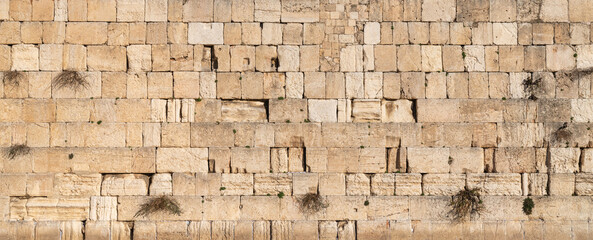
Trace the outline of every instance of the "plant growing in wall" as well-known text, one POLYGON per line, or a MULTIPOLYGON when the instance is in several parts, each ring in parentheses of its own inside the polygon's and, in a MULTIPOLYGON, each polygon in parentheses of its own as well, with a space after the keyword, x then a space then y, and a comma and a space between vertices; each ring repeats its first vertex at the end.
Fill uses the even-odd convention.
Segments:
POLYGON ((523 204, 523 212, 527 215, 531 215, 534 207, 535 207, 534 201, 529 197, 528 197, 524 199, 523 204))
POLYGON ((450 212, 452 216, 455 221, 464 221, 469 217, 473 216, 477 214, 480 215, 484 210, 483 203, 480 194, 480 189, 478 188, 468 189, 470 188, 466 187, 465 188, 452 197, 452 199, 449 205, 452 208, 450 212))
POLYGON ((80 73, 79 72, 67 70, 62 72, 55 77, 52 84, 55 89, 69 88, 70 89, 76 92, 82 89, 88 88, 89 84, 85 77, 80 73))
POLYGON ((299 205, 299 209, 302 213, 309 214, 314 214, 322 210, 323 209, 328 207, 328 205, 321 195, 317 193, 308 193, 297 199, 299 205))
POLYGON ((18 87, 23 80, 25 79, 25 75, 21 72, 15 71, 6 71, 8 72, 4 72, 2 80, 5 85, 14 87, 18 87))
POLYGON ((163 195, 164 196, 155 197, 148 200, 148 201, 141 205, 140 209, 136 213, 133 217, 144 217, 157 212, 164 212, 170 214, 180 215, 182 212, 177 201, 167 196, 163 195))
POLYGON ((14 145, 7 149, 6 153, 6 157, 11 160, 16 158, 17 157, 26 155, 30 153, 30 148, 27 146, 23 144, 16 144, 18 145, 14 145))

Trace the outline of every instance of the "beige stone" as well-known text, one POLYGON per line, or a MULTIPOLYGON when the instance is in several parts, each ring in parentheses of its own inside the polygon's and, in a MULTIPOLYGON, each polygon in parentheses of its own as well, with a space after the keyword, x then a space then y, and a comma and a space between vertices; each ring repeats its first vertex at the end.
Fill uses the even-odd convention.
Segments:
POLYGON ((190 23, 188 26, 188 44, 223 44, 223 23, 190 23))
POLYGON ((267 116, 266 111, 264 107, 264 103, 256 101, 224 101, 221 108, 222 118, 223 121, 234 122, 261 122, 267 120, 267 116))
POLYGON ((294 1, 286 0, 282 0, 282 9, 281 22, 317 22, 319 19, 320 2, 316 0, 300 0, 294 1))
POLYGON ((430 0, 422 3, 422 21, 442 21, 449 22, 454 20, 456 15, 455 6, 456 4, 454 0, 439 1, 435 0, 430 0))

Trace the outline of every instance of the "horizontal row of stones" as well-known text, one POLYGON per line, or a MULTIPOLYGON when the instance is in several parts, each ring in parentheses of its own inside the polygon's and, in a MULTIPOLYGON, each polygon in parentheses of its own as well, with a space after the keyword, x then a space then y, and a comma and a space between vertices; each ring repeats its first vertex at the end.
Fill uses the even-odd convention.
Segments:
MULTIPOLYGON (((336 123, 355 122, 362 123, 398 123, 392 126, 424 127, 437 123, 445 123, 462 128, 471 129, 473 123, 492 123, 481 125, 492 127, 489 131, 495 133, 497 125, 515 128, 525 128, 534 138, 543 139, 545 129, 557 127, 555 123, 572 123, 575 127, 583 126, 588 127, 593 119, 593 99, 541 99, 536 101, 526 100, 468 99, 445 99, 391 100, 305 99, 287 99, 263 101, 240 101, 179 99, 175 100, 153 99, 0 99, 0 123, 47 123, 36 125, 47 130, 53 125, 52 131, 62 129, 66 132, 66 127, 89 130, 89 136, 94 135, 92 131, 107 131, 125 128, 127 123, 145 123, 144 127, 161 128, 160 124, 153 125, 148 123, 183 122, 188 124, 168 125, 180 131, 186 130, 183 136, 190 136, 190 128, 194 128, 195 136, 199 137, 201 126, 208 127, 210 123, 224 123, 219 129, 230 129, 234 124, 259 126, 266 122, 279 123, 304 123, 307 128, 320 131, 322 125, 305 123, 311 122, 336 123), (405 124, 416 122, 422 124, 405 124)), ((268 129, 281 129, 282 125, 269 125, 268 129)), ((363 125, 349 126, 342 124, 343 128, 356 128, 363 125)), ((195 141, 193 146, 206 146, 195 141)), ((142 125, 134 125, 138 130, 142 131, 142 125)), ((381 130, 387 124, 378 124, 381 130)), ((221 132, 227 136, 230 132, 221 132)), ((506 130, 502 128, 499 132, 506 130)))
POLYGON ((589 148, 582 149, 576 148, 515 148, 511 147, 493 148, 478 148, 462 147, 442 148, 421 147, 395 148, 365 147, 349 148, 342 147, 322 148, 317 147, 299 148, 275 148, 246 146, 231 148, 212 147, 208 148, 118 148, 33 148, 25 155, 10 156, 10 148, 3 148, 0 164, 0 171, 7 173, 88 172, 115 173, 152 173, 189 172, 206 173, 210 172, 223 173, 275 173, 298 172, 329 173, 384 173, 388 172, 429 173, 482 173, 486 172, 507 173, 593 173, 593 150, 589 148))
MULTIPOLYGON (((32 44, 58 44, 67 43, 71 44, 94 45, 106 44, 115 46, 141 44, 180 44, 271 45, 282 45, 320 44, 327 40, 325 33, 330 33, 332 28, 324 23, 290 23, 286 24, 274 23, 132 23, 55 22, 1 22, 0 27, 0 44, 17 44, 21 43, 32 44)), ((362 29, 353 31, 362 31, 362 38, 358 39, 351 35, 342 35, 338 42, 351 44, 355 43, 371 45, 378 44, 394 44, 398 45, 413 44, 493 45, 570 44, 576 45, 589 44, 593 39, 590 25, 581 23, 479 23, 472 25, 461 23, 433 22, 367 22, 362 29)))
POLYGON ((0 222, 0 238, 10 240, 24 239, 28 240, 39 239, 59 239, 61 234, 65 235, 74 240, 91 239, 109 239, 111 235, 121 240, 138 239, 226 239, 250 239, 259 240, 282 239, 324 240, 379 239, 428 239, 432 238, 451 239, 462 237, 470 239, 521 239, 525 236, 540 240, 544 238, 586 240, 592 233, 593 224, 587 221, 574 221, 563 223, 551 221, 532 220, 518 221, 495 221, 452 223, 440 221, 396 221, 392 220, 324 221, 305 220, 289 221, 245 221, 146 221, 124 222, 94 221, 79 222, 73 221, 62 222, 58 221, 10 221, 0 222))
POLYGON ((156 221, 117 222, 101 221, 74 222, 44 221, 40 222, 20 221, 0 222, 0 237, 9 240, 24 239, 28 240, 37 239, 59 239, 61 234, 65 235, 74 240, 85 239, 108 239, 112 236, 116 236, 119 240, 136 239, 218 239, 225 237, 232 239, 266 240, 275 239, 331 240, 372 239, 428 239, 432 238, 453 239, 461 237, 472 239, 521 239, 525 236, 541 239, 547 238, 585 240, 590 236, 593 225, 586 221, 574 221, 566 223, 548 222, 538 220, 518 221, 493 221, 481 222, 453 223, 438 221, 391 221, 387 220, 329 221, 249 221, 156 221))
MULTIPOLYGON (((102 196, 85 197, 42 198, 38 197, 26 198, 0 198, 0 212, 5 220, 49 221, 80 220, 117 220, 121 221, 168 220, 303 220, 358 220, 439 221, 448 222, 452 221, 450 202, 451 196, 323 196, 328 206, 317 213, 304 213, 299 210, 299 197, 295 196, 232 196, 173 196, 182 211, 179 215, 159 212, 146 216, 134 216, 143 203, 154 197, 148 196, 122 196, 118 197, 102 196)), ((592 213, 585 210, 593 208, 593 202, 590 196, 561 196, 531 197, 535 203, 532 214, 528 216, 521 210, 525 196, 481 196, 485 210, 481 215, 476 216, 476 220, 485 222, 490 221, 539 219, 546 221, 587 221, 592 217, 592 213)))
POLYGON ((320 18, 335 17, 333 13, 349 14, 350 18, 365 21, 462 21, 466 22, 483 21, 495 21, 580 22, 589 22, 593 20, 589 13, 593 10, 587 0, 546 0, 535 2, 519 0, 463 1, 449 0, 418 0, 410 3, 390 0, 374 1, 360 4, 362 9, 349 12, 348 4, 337 4, 331 5, 325 0, 304 0, 300 1, 282 0, 192 0, 188 1, 176 0, 109 0, 105 1, 93 0, 77 2, 62 0, 43 0, 34 2, 15 0, 1 2, 0 20, 37 21, 111 21, 126 22, 149 21, 194 21, 249 22, 253 21, 270 22, 318 22, 320 18), (335 6, 332 10, 326 9, 325 5, 335 6))
MULTIPOLYGON (((44 44, 39 45, 19 44, 10 46, 0 44, 0 70, 35 71, 59 71, 63 69, 69 70, 90 71, 172 71, 265 72, 304 72, 327 71, 331 69, 320 69, 320 45, 293 46, 289 45, 272 46, 216 45, 211 47, 200 45, 134 45, 126 47, 120 46, 95 46, 44 44)), ((586 70, 593 67, 593 45, 579 45, 575 47, 568 45, 524 46, 489 46, 473 45, 463 46, 447 45, 443 46, 435 45, 351 45, 340 49, 339 66, 341 72, 360 72, 364 71, 391 72, 399 71, 450 72, 490 72, 557 71, 586 70)))
MULTIPOLYGON (((457 72, 453 73, 435 72, 428 73, 420 72, 354 72, 350 73, 332 72, 298 72, 276 73, 247 72, 241 73, 189 72, 138 72, 134 73, 116 72, 81 72, 81 76, 86 80, 87 84, 80 87, 76 85, 63 87, 55 84, 60 72, 24 72, 13 81, 0 81, 0 97, 9 99, 20 98, 46 99, 73 98, 87 98, 122 99, 134 99, 159 98, 161 102, 171 98, 188 100, 192 98, 197 100, 218 98, 226 100, 235 99, 255 100, 270 99, 334 99, 338 105, 346 104, 346 99, 469 99, 538 99, 559 98, 564 99, 591 98, 593 90, 593 75, 591 69, 583 70, 553 72, 513 72, 509 73, 495 72, 457 72)), ((0 73, 1 78, 13 73, 0 73)))
POLYGON ((494 173, 442 174, 431 173, 427 174, 402 173, 355 174, 333 173, 264 173, 260 174, 228 173, 159 173, 151 176, 139 174, 110 174, 102 175, 98 173, 77 174, 69 173, 47 173, 31 174, 1 173, 0 180, 7 183, 0 186, 0 196, 21 197, 70 197, 107 196, 150 195, 196 196, 243 196, 258 195, 262 196, 293 195, 297 196, 311 193, 326 196, 418 196, 422 195, 441 196, 455 195, 466 187, 471 189, 478 188, 481 195, 515 196, 545 196, 593 196, 593 173, 547 173, 494 173))

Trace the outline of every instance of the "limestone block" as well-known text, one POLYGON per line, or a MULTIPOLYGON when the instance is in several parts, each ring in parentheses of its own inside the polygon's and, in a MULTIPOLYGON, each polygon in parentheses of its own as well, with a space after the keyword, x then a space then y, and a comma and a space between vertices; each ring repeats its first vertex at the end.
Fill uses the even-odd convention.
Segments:
POLYGON ((11 70, 22 71, 35 71, 39 70, 39 48, 34 45, 26 45, 21 44, 17 45, 12 45, 12 66, 11 70))
POLYGON ((510 123, 498 125, 497 132, 498 138, 500 139, 498 142, 499 147, 533 147, 540 146, 541 144, 543 134, 541 126, 542 125, 526 123, 524 124, 516 123, 510 123))
POLYGON ((346 185, 345 174, 341 173, 324 173, 319 175, 319 194, 324 195, 346 195, 346 185))
POLYGON ((276 195, 281 192, 287 195, 291 195, 292 191, 292 174, 288 173, 276 173, 272 174, 254 174, 254 195, 276 195))
POLYGON ((304 97, 309 98, 325 98, 325 80, 326 74, 322 72, 305 72, 304 75, 304 97))
POLYGON ((281 24, 273 23, 263 23, 262 34, 262 44, 274 45, 278 45, 282 44, 282 35, 283 29, 281 24))
POLYGON ((412 102, 407 100, 399 100, 393 101, 381 100, 381 109, 382 113, 381 122, 414 122, 414 119, 412 111, 412 102))
POLYGON ((423 100, 421 99, 417 101, 418 122, 457 122, 460 118, 460 114, 459 101, 455 100, 423 100))
POLYGON ((231 13, 231 18, 233 22, 252 22, 254 19, 254 2, 252 1, 248 1, 232 0, 232 6, 231 10, 232 14, 231 13))
POLYGON ((149 189, 149 194, 152 195, 171 195, 172 193, 172 178, 171 174, 167 173, 157 173, 159 174, 154 174, 151 178, 149 189))
POLYGON ((429 195, 454 195, 465 187, 465 174, 427 174, 423 176, 423 182, 422 186, 423 188, 423 193, 429 195))
POLYGON ((397 70, 396 64, 397 56, 396 46, 386 45, 376 45, 374 50, 374 54, 375 70, 378 71, 393 71, 397 70))
POLYGON ((421 45, 422 55, 422 71, 440 71, 443 69, 442 64, 442 56, 441 47, 439 46, 433 46, 423 45, 422 47, 421 45))
POLYGON ((422 20, 425 21, 437 22, 439 21, 450 22, 454 20, 456 15, 456 2, 453 0, 447 0, 443 1, 435 0, 429 0, 422 3, 422 20))
POLYGON ((575 66, 579 69, 588 69, 593 67, 593 46, 589 45, 580 45, 576 47, 577 61, 577 65, 575 66))
POLYGON ((415 173, 449 173, 449 148, 429 148, 411 147, 407 149, 408 166, 408 172, 415 173))
POLYGON ((190 45, 174 44, 170 46, 170 66, 171 70, 176 71, 188 71, 194 69, 194 54, 193 52, 194 48, 190 45))
POLYGON ((422 195, 422 175, 418 173, 395 173, 395 193, 397 196, 422 195))
POLYGON ((174 82, 173 89, 173 94, 175 98, 194 98, 192 99, 200 98, 200 77, 199 73, 191 72, 174 72, 173 75, 174 82))
POLYGON ((299 23, 289 23, 283 26, 283 44, 288 45, 301 45, 303 41, 303 25, 299 23))
POLYGON ((318 192, 319 180, 319 175, 316 173, 292 173, 293 193, 293 195, 303 195, 309 193, 316 193, 318 192))
POLYGON ((381 104, 380 100, 368 99, 370 100, 353 100, 352 105, 352 114, 353 122, 381 122, 381 104))
POLYGON ((358 72, 363 71, 363 47, 360 45, 353 45, 344 47, 340 51, 340 71, 345 72, 358 72))
POLYGON ((546 22, 567 22, 569 17, 568 14, 569 14, 568 5, 568 0, 543 0, 540 6, 540 10, 538 18, 546 22))
POLYGON ((579 165, 578 167, 580 156, 580 149, 576 148, 549 148, 550 160, 550 173, 574 173, 579 171, 579 165))
POLYGON ((500 147, 495 150, 494 165, 495 167, 494 172, 501 173, 525 173, 523 172, 531 173, 536 172, 535 151, 531 148, 514 148, 500 147))
POLYGON ((271 72, 276 70, 278 66, 277 67, 278 53, 277 55, 276 47, 272 46, 265 46, 261 45, 263 46, 257 46, 255 49, 255 67, 258 71, 267 72, 271 72))
POLYGON ((103 21, 116 22, 116 10, 117 0, 100 1, 102 0, 92 0, 87 2, 87 11, 88 21, 103 21))
POLYGON ((194 22, 188 24, 188 44, 224 44, 223 37, 223 23, 192 23, 194 22))
POLYGON ((72 44, 91 45, 95 45, 106 44, 108 35, 107 32, 108 27, 107 23, 76 22, 71 22, 66 25, 66 31, 65 42, 72 44))
POLYGON ((282 4, 280 0, 255 0, 254 5, 254 18, 256 22, 280 22, 282 4))
POLYGON ((105 176, 101 185, 101 195, 113 196, 130 195, 147 195, 148 193, 149 178, 145 175, 135 174, 110 174, 105 176))
POLYGON ((371 194, 374 195, 391 196, 395 195, 395 174, 390 173, 392 174, 384 173, 386 174, 376 174, 371 177, 371 194))
MULTIPOLYGON (((220 195, 221 193, 220 186, 221 188, 221 174, 215 173, 196 173, 195 180, 195 195, 220 195)), ((174 191, 176 185, 174 179, 174 191)), ((175 178, 175 173, 174 176, 175 178)))
POLYGON ((241 81, 239 73, 218 73, 216 77, 217 79, 216 90, 217 88, 216 95, 218 98, 229 99, 237 99, 241 97, 241 81))
POLYGON ((248 147, 242 147, 232 148, 231 153, 231 168, 232 172, 241 173, 241 172, 254 173, 262 173, 269 172, 270 168, 270 152, 268 148, 252 148, 248 147))
POLYGON ((282 0, 282 9, 281 22, 318 22, 319 19, 320 3, 318 0, 295 0, 297 1, 289 0, 282 0))
POLYGON ((443 59, 447 59, 448 60, 443 62, 443 70, 448 72, 457 71, 464 71, 464 64, 463 59, 462 48, 459 46, 443 46, 442 50, 443 54, 443 59))
POLYGON ((208 172, 208 150, 205 148, 159 148, 157 152, 157 156, 156 160, 158 172, 208 172))
POLYGON ((247 46, 232 46, 230 50, 231 56, 231 71, 251 71, 255 70, 256 64, 256 54, 255 47, 247 46))
POLYGON ((269 104, 270 119, 268 120, 271 122, 301 122, 307 119, 308 115, 307 100, 303 99, 288 99, 278 100, 270 99, 269 104))
POLYGON ((452 173, 480 173, 484 171, 484 152, 482 148, 450 148, 450 157, 449 159, 452 173))
POLYGON ((572 196, 575 192, 575 174, 571 173, 550 173, 549 176, 549 192, 550 196, 572 196))
MULTIPOLYGON (((204 219, 209 220, 239 220, 241 208, 241 200, 239 196, 208 196, 204 198, 204 219)), ((240 222, 234 222, 238 224, 240 222)), ((235 227, 235 232, 237 229, 235 227)))
POLYGON ((497 45, 513 45, 517 44, 517 27, 516 23, 493 23, 493 28, 492 26, 493 34, 493 43, 497 45))
POLYGON ((267 120, 266 110, 263 102, 255 101, 223 101, 221 110, 222 116, 222 120, 228 122, 263 122, 267 120))
POLYGON ((222 186, 220 189, 221 195, 252 195, 253 193, 254 180, 253 179, 253 174, 239 174, 235 173, 233 174, 222 174, 221 178, 221 182, 222 186))
POLYGON ((465 22, 475 22, 488 21, 489 19, 490 5, 490 1, 482 0, 478 1, 466 0, 458 0, 457 3, 457 20, 465 22))
POLYGON ((39 51, 40 56, 39 58, 40 66, 40 70, 53 71, 57 71, 62 69, 63 45, 49 44, 41 44, 39 51))
POLYGON ((284 73, 279 73, 273 72, 275 73, 264 73, 264 97, 265 99, 280 98, 284 98, 285 96, 286 77, 284 73))
POLYGON ((128 68, 133 71, 149 71, 152 69, 151 62, 151 45, 132 45, 127 47, 127 54, 128 68))
POLYGON ((571 70, 575 68, 576 64, 574 55, 575 53, 574 49, 570 46, 566 45, 546 45, 546 66, 549 70, 554 71, 571 70))
POLYGON ((117 22, 139 22, 145 20, 145 0, 118 0, 117 5, 117 22))
POLYGON ((570 22, 588 22, 593 21, 593 18, 586 12, 590 12, 593 11, 593 9, 591 5, 586 1, 582 0, 570 0, 568 6, 568 12, 570 20, 570 22))
POLYGON ((500 101, 484 100, 476 100, 473 99, 460 102, 461 119, 464 119, 464 121, 473 122, 503 122, 504 112, 503 106, 500 101))
POLYGON ((88 218, 89 212, 90 202, 88 198, 31 198, 27 200, 25 204, 26 212, 25 218, 40 221, 61 221, 84 220, 88 218))
POLYGON ((300 47, 300 71, 318 71, 319 69, 319 56, 320 50, 318 45, 306 45, 300 47))
POLYGON ((68 174, 60 173, 55 175, 55 190, 58 194, 66 196, 83 196, 100 195, 101 182, 102 178, 101 174, 68 174))
POLYGON ((92 196, 91 198, 89 218, 91 220, 100 220, 98 221, 107 220, 117 220, 117 197, 108 197, 92 196))
POLYGON ((593 195, 593 174, 582 173, 578 173, 577 175, 576 173, 575 191, 576 195, 583 196, 589 196, 593 195))
POLYGON ((366 72, 364 75, 364 97, 367 98, 382 98, 383 94, 383 74, 380 72, 366 72))
POLYGON ((300 61, 299 54, 299 47, 297 46, 290 46, 280 45, 282 46, 278 46, 278 59, 279 63, 278 70, 280 72, 299 71, 299 65, 300 61))
POLYGON ((337 100, 312 100, 308 100, 309 120, 313 122, 337 122, 337 100))
POLYGON ((378 44, 380 41, 380 23, 376 22, 367 22, 364 27, 364 43, 367 44, 378 44))
POLYGON ((97 46, 90 46, 86 48, 88 51, 87 62, 89 70, 102 71, 126 71, 126 49, 123 47, 97 46))
POLYGON ((167 21, 167 7, 168 5, 166 0, 148 0, 147 2, 146 0, 145 11, 145 21, 167 21))
POLYGON ((479 188, 482 195, 503 195, 507 196, 512 195, 522 195, 521 174, 505 173, 485 173, 483 174, 468 174, 467 179, 467 186, 471 189, 475 188, 479 188))
POLYGON ((297 72, 287 72, 286 75, 286 98, 299 98, 297 99, 303 98, 304 90, 304 77, 303 73, 297 72))
POLYGON ((216 97, 217 89, 216 87, 217 83, 216 77, 216 73, 212 72, 201 72, 200 75, 200 90, 199 90, 201 98, 214 98, 216 97))
POLYGON ((62 60, 63 58, 62 68, 69 70, 87 70, 87 48, 81 45, 64 45, 64 50, 62 60))
POLYGON ((226 123, 222 123, 218 124, 214 123, 196 123, 191 125, 191 147, 227 147, 234 146, 234 137, 232 133, 233 128, 232 124, 226 123))
POLYGON ((398 69, 401 71, 420 71, 422 66, 422 58, 421 47, 418 45, 401 45, 398 50, 398 69))
POLYGON ((548 174, 540 173, 530 173, 532 174, 528 174, 528 191, 529 195, 538 196, 547 195, 548 183, 548 174))

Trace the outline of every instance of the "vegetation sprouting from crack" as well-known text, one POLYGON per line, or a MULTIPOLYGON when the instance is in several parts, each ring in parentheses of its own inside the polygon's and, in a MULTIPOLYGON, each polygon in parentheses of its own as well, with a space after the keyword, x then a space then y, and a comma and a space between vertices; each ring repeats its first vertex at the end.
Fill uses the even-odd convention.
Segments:
POLYGON ((59 89, 64 88, 68 88, 76 92, 82 89, 88 88, 89 84, 85 77, 80 73, 79 72, 67 70, 62 72, 54 78, 53 83, 52 83, 54 88, 59 89))
POLYGON ((2 80, 4 84, 10 86, 14 87, 18 87, 25 78, 25 76, 22 72, 16 71, 6 71, 8 72, 4 72, 2 80))
POLYGON ((554 132, 552 136, 554 141, 557 143, 565 143, 570 142, 573 133, 572 132, 569 128, 568 130, 568 123, 565 122, 564 124, 555 131, 554 132))
POLYGON ((523 84, 524 92, 529 95, 528 99, 533 100, 537 100, 537 98, 535 95, 536 91, 537 92, 542 80, 539 78, 535 79, 531 77, 527 77, 529 78, 524 79, 522 83, 523 84))
POLYGON ((19 144, 11 146, 7 149, 6 154, 7 158, 11 160, 16 158, 17 157, 26 155, 30 153, 30 148, 27 146, 23 144, 19 144))
POLYGON ((314 214, 322 210, 323 209, 328 207, 328 205, 322 196, 321 196, 317 193, 308 193, 298 199, 299 207, 299 208, 302 213, 309 214, 314 214))
POLYGON ((456 195, 453 196, 451 201, 448 205, 452 208, 450 212, 454 220, 460 222, 464 221, 468 218, 477 214, 480 215, 484 210, 483 203, 480 194, 480 189, 476 188, 470 189, 466 187, 464 189, 459 191, 456 195))
POLYGON ((182 212, 177 201, 167 196, 163 195, 163 196, 152 198, 146 202, 142 204, 140 208, 133 217, 144 217, 157 212, 165 212, 171 214, 180 215, 182 212))

